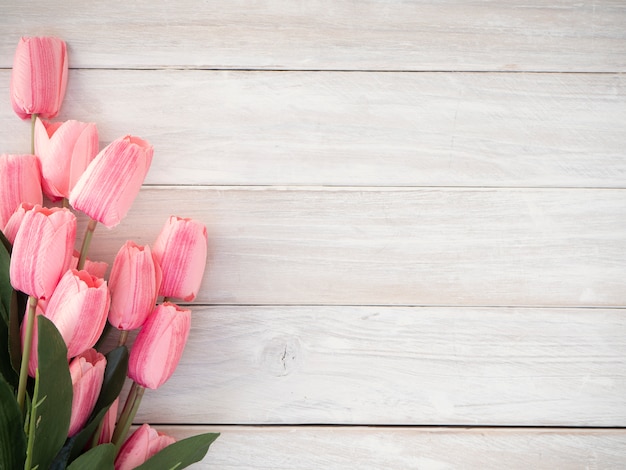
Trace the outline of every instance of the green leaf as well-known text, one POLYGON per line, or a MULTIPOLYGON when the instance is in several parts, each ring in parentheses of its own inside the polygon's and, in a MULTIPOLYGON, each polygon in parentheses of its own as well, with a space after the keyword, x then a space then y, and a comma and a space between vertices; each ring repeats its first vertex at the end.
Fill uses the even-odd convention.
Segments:
MULTIPOLYGON (((10 310, 11 297, 13 290, 10 281, 9 270, 10 272, 10 249, 5 246, 4 241, 0 245, 0 305, 2 308, 2 318, 8 326, 9 320, 8 314, 10 310)), ((0 238, 6 240, 1 231, 0 233, 0 238)))
MULTIPOLYGON (((0 373, 5 380, 15 389, 18 385, 19 377, 18 375, 12 366, 11 361, 11 356, 9 350, 9 327, 4 321, 0 321, 0 373)), ((4 306, 0 305, 0 310, 3 310, 4 306)))
POLYGON ((149 459, 142 465, 136 468, 136 470, 178 470, 186 467, 203 459, 212 443, 219 437, 220 433, 206 433, 187 438, 172 444, 165 448, 149 459))
POLYGON ((103 444, 95 447, 83 454, 73 462, 68 468, 68 470, 111 470, 114 468, 115 452, 115 446, 111 444, 103 444))
POLYGON ((38 322, 39 398, 40 403, 36 410, 36 415, 32 419, 37 419, 37 424, 32 461, 33 468, 38 465, 40 469, 47 469, 55 456, 64 444, 69 428, 73 390, 67 358, 67 349, 61 336, 52 322, 43 316, 36 317, 38 322))
POLYGON ((11 299, 11 305, 9 315, 10 319, 9 324, 9 353, 11 360, 11 364, 14 370, 19 375, 22 354, 20 325, 23 318, 28 300, 28 296, 21 292, 14 290, 11 299))
POLYGON ((94 409, 86 425, 75 437, 71 442, 68 442, 70 445, 69 462, 76 458, 92 436, 109 407, 119 395, 123 387, 127 372, 129 354, 126 346, 120 346, 106 354, 107 361, 102 388, 94 409))
POLYGON ((4 380, 0 377, 0 469, 5 470, 19 469, 23 468, 25 459, 26 449, 26 437, 23 430, 22 414, 15 398, 13 388, 4 380))

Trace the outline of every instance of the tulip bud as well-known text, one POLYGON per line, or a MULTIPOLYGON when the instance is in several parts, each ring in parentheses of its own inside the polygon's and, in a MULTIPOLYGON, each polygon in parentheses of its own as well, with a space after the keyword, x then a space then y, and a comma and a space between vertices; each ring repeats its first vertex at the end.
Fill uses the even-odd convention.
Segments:
POLYGON ((158 236, 153 246, 153 252, 163 272, 163 278, 159 294, 165 297, 177 298, 188 302, 195 298, 200 287, 207 260, 207 231, 204 225, 192 219, 171 216, 158 236))
POLYGON ((68 350, 68 358, 73 357, 94 346, 103 331, 106 321, 110 300, 106 281, 92 276, 86 271, 71 269, 65 273, 51 297, 44 315, 54 323, 66 343, 68 350))
POLYGON ((72 437, 84 427, 95 406, 102 387, 106 365, 106 360, 105 356, 93 349, 88 349, 71 361, 69 367, 73 390, 70 424, 69 426, 68 437, 72 437))
POLYGON ((98 133, 95 123, 86 123, 73 120, 55 123, 36 119, 34 134, 35 153, 41 161, 42 181, 42 187, 45 194, 53 201, 69 197, 70 192, 82 174, 98 152, 98 133))
POLYGON ((39 163, 34 155, 16 155, 2 154, 0 157, 0 229, 4 230, 8 220, 21 203, 42 204, 43 200, 41 189, 41 176, 39 163))
POLYGON ((115 461, 115 470, 131 470, 141 465, 163 449, 177 441, 172 437, 158 432, 147 424, 144 424, 134 432, 124 443, 115 461))
POLYGON ((51 118, 57 115, 65 94, 68 72, 68 62, 65 42, 57 38, 51 37, 22 37, 19 42, 15 53, 10 86, 11 100, 14 111, 24 120, 34 114, 38 114, 46 118, 51 118))
POLYGON ((149 143, 137 137, 131 136, 125 136, 114 141, 102 150, 89 165, 70 193, 69 203, 76 209, 81 211, 109 228, 116 226, 124 218, 141 187, 150 166, 153 154, 153 148, 149 143))
POLYGON ((26 212, 15 237, 10 265, 10 279, 13 287, 29 295, 44 299, 49 298, 63 275, 70 265, 76 234, 76 218, 72 212, 64 208, 45 208, 37 205, 31 210, 26 212))
POLYGON ((148 245, 140 247, 131 241, 127 241, 118 252, 114 261, 109 279, 109 288, 111 292, 111 306, 109 314, 109 322, 115 327, 122 330, 132 330, 140 327, 154 308, 161 280, 161 268, 155 260, 148 245))
POLYGON ((136 338, 130 353, 129 361, 128 376, 140 385, 147 388, 156 389, 168 380, 173 373, 182 355, 189 332, 191 321, 191 311, 183 309, 172 303, 166 302, 155 308, 154 312, 148 317, 136 338))

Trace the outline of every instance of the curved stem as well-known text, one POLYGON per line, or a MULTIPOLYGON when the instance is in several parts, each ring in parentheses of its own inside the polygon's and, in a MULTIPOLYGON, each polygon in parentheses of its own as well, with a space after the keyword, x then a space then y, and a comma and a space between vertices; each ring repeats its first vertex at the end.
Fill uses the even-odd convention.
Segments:
POLYGON ((31 414, 29 422, 28 442, 27 445, 26 458, 24 466, 24 470, 30 470, 32 463, 32 457, 35 439, 35 433, 37 425, 37 409, 40 405, 39 400, 39 370, 37 369, 35 373, 35 384, 33 396, 33 404, 31 410, 31 414))
POLYGON ((31 116, 31 154, 34 155, 35 153, 35 135, 35 125, 38 114, 34 112, 31 116))
POLYGON ((92 237, 94 232, 97 225, 97 221, 91 218, 86 229, 85 235, 83 239, 77 270, 82 270, 84 267, 92 237))
POLYGON ((28 307, 28 313, 25 333, 25 337, 20 368, 20 373, 18 385, 17 403, 22 411, 24 410, 24 404, 27 380, 28 378, 28 368, 32 346, 33 332, 38 300, 35 296, 29 296, 28 307))
POLYGON ((121 415, 117 424, 112 438, 112 442, 116 447, 116 454, 118 453, 125 439, 129 429, 134 419, 140 404, 145 388, 135 382, 133 382, 121 415))

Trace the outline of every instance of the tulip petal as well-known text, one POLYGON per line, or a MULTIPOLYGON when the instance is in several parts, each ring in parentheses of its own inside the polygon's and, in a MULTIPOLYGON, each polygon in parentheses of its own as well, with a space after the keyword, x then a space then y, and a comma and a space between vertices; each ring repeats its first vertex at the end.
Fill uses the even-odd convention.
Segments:
POLYGON ((34 155, 16 155, 2 154, 0 157, 0 229, 3 229, 11 216, 21 203, 43 204, 43 197, 41 191, 41 173, 39 163, 37 159, 34 155))
POLYGON ((182 309, 173 303, 165 302, 157 307, 146 321, 138 334, 130 354, 128 375, 136 382, 144 387, 154 389, 158 388, 170 378, 176 368, 181 357, 188 337, 191 323, 191 310, 182 309))
POLYGON ((71 437, 83 428, 92 412, 98 398, 103 383, 106 364, 106 358, 100 353, 93 349, 89 349, 72 360, 69 367, 72 380, 73 388, 72 411, 68 436, 71 437))
POLYGON ((89 165, 70 193, 70 204, 76 209, 81 211, 110 228, 116 226, 125 216, 138 193, 145 178, 151 163, 153 153, 153 149, 147 142, 132 136, 126 136, 114 141, 102 150, 89 165))
POLYGON ((50 118, 55 116, 58 112, 66 91, 68 68, 66 45, 61 39, 50 37, 22 37, 17 46, 13 64, 10 89, 12 106, 15 111, 23 120, 33 114, 39 114, 43 117, 50 118))

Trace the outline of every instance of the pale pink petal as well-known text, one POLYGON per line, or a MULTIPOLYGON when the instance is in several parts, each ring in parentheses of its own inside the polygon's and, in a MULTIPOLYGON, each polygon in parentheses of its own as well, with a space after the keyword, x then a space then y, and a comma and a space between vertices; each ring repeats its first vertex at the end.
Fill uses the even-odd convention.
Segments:
POLYGON ((166 302, 157 307, 146 321, 138 334, 130 354, 128 375, 136 382, 145 387, 153 389, 158 388, 170 378, 176 368, 181 357, 188 337, 191 321, 191 310, 183 309, 172 303, 166 302))
POLYGON ((69 367, 73 386, 73 393, 71 417, 68 435, 70 438, 77 433, 86 423, 97 401, 102 386, 106 364, 106 359, 102 354, 92 349, 89 349, 72 360, 69 367))
POLYGON ((0 157, 0 229, 3 231, 9 219, 21 203, 28 203, 41 205, 43 201, 43 196, 41 190, 41 175, 39 163, 37 159, 34 155, 20 155, 2 154, 0 157))
POLYGON ((153 245, 153 251, 163 273, 163 277, 159 294, 165 297, 181 299, 185 301, 192 301, 196 296, 201 284, 207 261, 207 231, 204 225, 192 219, 172 216, 168 220, 153 245))
POLYGON ((81 211, 110 228, 117 225, 126 214, 139 191, 148 171, 152 159, 153 149, 148 143, 138 138, 129 135, 114 141, 102 150, 90 164, 75 185, 70 194, 70 204, 76 209, 81 211))

